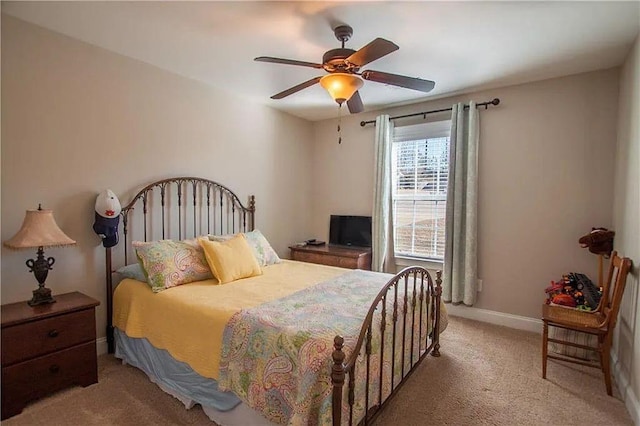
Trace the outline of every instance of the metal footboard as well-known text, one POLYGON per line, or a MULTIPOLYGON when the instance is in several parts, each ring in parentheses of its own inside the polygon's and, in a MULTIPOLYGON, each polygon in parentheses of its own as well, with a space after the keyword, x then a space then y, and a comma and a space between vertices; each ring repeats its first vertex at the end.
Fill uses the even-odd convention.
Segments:
POLYGON ((333 425, 350 424, 368 424, 372 422, 427 355, 439 356, 439 340, 441 285, 441 271, 437 271, 435 283, 427 269, 420 267, 408 267, 397 274, 382 288, 368 312, 354 348, 346 348, 343 336, 336 336, 334 340, 333 362, 331 374, 332 386, 332 411, 333 425), (364 385, 356 382, 364 379, 364 385))

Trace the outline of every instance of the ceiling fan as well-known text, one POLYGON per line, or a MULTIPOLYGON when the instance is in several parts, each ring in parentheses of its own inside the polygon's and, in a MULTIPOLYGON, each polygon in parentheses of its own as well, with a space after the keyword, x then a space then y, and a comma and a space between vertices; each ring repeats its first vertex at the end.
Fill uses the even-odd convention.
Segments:
POLYGON ((310 67, 324 70, 330 74, 319 76, 271 96, 272 99, 281 99, 313 85, 319 82, 341 106, 346 101, 350 113, 358 113, 363 111, 364 107, 358 90, 363 84, 362 79, 416 90, 427 93, 435 87, 434 81, 371 70, 365 70, 360 73, 360 68, 399 49, 397 45, 392 42, 382 38, 377 38, 357 51, 345 47, 345 42, 353 35, 353 29, 347 25, 339 25, 334 30, 335 37, 343 44, 341 48, 332 49, 323 54, 322 63, 317 63, 263 56, 255 58, 256 61, 310 67))

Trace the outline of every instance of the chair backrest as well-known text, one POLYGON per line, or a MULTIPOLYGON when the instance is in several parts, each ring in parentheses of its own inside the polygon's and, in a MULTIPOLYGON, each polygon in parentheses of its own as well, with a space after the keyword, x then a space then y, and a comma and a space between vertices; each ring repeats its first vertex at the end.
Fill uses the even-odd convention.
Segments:
POLYGON ((620 258, 615 250, 611 254, 609 269, 603 290, 601 305, 603 314, 607 316, 610 331, 615 327, 623 293, 626 285, 626 280, 632 264, 630 258, 620 258))
POLYGON ((611 251, 609 266, 606 278, 602 284, 602 293, 600 301, 596 310, 602 312, 603 312, 605 306, 609 306, 609 302, 612 296, 610 293, 612 288, 613 278, 616 268, 613 262, 617 255, 617 251, 611 251))

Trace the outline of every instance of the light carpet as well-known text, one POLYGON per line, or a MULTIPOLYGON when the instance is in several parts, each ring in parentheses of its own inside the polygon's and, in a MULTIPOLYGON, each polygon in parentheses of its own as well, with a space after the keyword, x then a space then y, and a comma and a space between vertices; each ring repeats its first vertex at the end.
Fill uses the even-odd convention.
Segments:
MULTIPOLYGON (((587 424, 632 425, 632 421, 616 388, 613 397, 607 396, 601 371, 549 360, 547 380, 541 379, 541 335, 464 319, 451 317, 448 328, 441 337, 441 358, 428 357, 411 377, 377 421, 377 425, 581 425, 587 424)), ((123 365, 111 355, 99 356, 99 383, 86 388, 72 388, 28 405, 22 414, 2 422, 8 426, 37 425, 213 425, 198 405, 187 411, 179 401, 164 393, 138 369, 123 365)))

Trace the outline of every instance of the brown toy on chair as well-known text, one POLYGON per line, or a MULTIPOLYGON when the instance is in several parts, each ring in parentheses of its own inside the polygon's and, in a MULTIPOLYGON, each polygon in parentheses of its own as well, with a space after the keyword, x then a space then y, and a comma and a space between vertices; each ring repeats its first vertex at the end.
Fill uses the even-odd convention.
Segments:
POLYGON ((608 258, 613 250, 613 244, 615 232, 607 229, 608 228, 592 228, 591 232, 579 238, 579 244, 584 248, 588 248, 590 252, 598 255, 602 255, 608 258))
POLYGON ((584 248, 588 248, 590 252, 599 255, 598 282, 598 286, 603 287, 603 257, 609 258, 613 249, 613 244, 615 232, 606 228, 594 227, 591 232, 583 236, 579 240, 579 244, 584 248))

